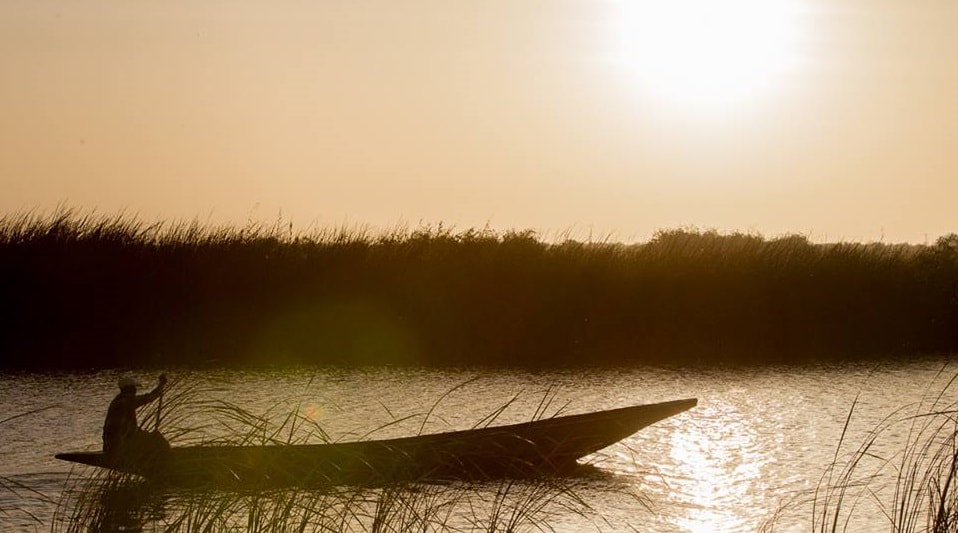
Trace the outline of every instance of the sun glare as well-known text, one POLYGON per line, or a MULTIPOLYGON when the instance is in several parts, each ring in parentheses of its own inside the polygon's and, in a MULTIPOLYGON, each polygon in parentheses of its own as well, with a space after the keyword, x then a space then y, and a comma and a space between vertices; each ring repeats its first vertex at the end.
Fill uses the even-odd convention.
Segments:
POLYGON ((795 70, 799 62, 800 13, 798 0, 623 0, 615 4, 614 56, 616 62, 626 68, 644 93, 656 100, 665 100, 686 108, 715 108, 738 107, 766 96, 782 82, 783 75, 795 70))

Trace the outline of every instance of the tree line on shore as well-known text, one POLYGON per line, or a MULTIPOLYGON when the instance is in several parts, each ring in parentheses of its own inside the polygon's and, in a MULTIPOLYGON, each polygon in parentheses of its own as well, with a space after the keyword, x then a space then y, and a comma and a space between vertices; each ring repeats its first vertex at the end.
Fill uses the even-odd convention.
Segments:
POLYGON ((374 233, 361 229, 335 229, 298 235, 284 224, 216 227, 193 222, 148 224, 127 216, 105 217, 65 211, 46 217, 23 213, 0 218, 0 295, 6 318, 0 322, 0 365, 9 369, 62 369, 165 365, 352 364, 472 365, 733 364, 798 362, 810 359, 896 357, 958 352, 958 234, 945 235, 930 245, 839 242, 819 245, 798 234, 769 239, 758 235, 682 229, 660 231, 646 243, 629 244, 568 239, 548 243, 531 231, 451 230, 442 226, 374 233))

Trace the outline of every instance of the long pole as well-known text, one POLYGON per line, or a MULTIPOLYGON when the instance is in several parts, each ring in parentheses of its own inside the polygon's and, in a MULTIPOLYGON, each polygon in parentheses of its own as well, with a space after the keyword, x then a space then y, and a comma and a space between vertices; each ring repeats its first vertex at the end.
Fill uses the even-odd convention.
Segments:
POLYGON ((163 398, 165 390, 161 390, 160 395, 158 401, 159 402, 157 407, 154 431, 158 432, 163 404, 163 398))

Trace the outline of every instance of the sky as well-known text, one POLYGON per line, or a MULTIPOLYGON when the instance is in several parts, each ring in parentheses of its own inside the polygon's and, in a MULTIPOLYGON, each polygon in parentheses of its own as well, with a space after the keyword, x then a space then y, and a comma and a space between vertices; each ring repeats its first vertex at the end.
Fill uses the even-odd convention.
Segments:
POLYGON ((661 229, 688 227, 778 235, 800 233, 819 241, 929 242, 958 229, 958 5, 954 0, 520 0, 498 1, 434 0, 163 0, 6 0, 0 8, 0 214, 52 211, 63 205, 104 214, 125 213, 148 221, 196 219, 212 223, 293 222, 300 229, 362 225, 381 229, 428 224, 455 228, 532 229, 542 234, 642 242, 661 229))

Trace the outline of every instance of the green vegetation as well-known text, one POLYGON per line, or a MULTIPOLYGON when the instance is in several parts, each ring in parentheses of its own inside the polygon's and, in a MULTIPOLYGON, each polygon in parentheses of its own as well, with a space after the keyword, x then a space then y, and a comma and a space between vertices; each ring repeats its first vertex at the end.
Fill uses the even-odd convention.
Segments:
POLYGON ((0 297, 8 318, 0 324, 0 350, 7 368, 77 368, 185 364, 418 364, 565 365, 586 364, 791 362, 809 358, 898 356, 958 351, 958 235, 947 236, 928 246, 847 243, 815 244, 798 235, 769 239, 754 235, 676 230, 659 232, 647 243, 628 245, 609 242, 543 242, 532 232, 454 231, 440 227, 372 234, 360 229, 296 234, 287 224, 214 227, 193 223, 148 225, 128 217, 102 217, 66 211, 47 218, 24 214, 0 218, 0 297))

